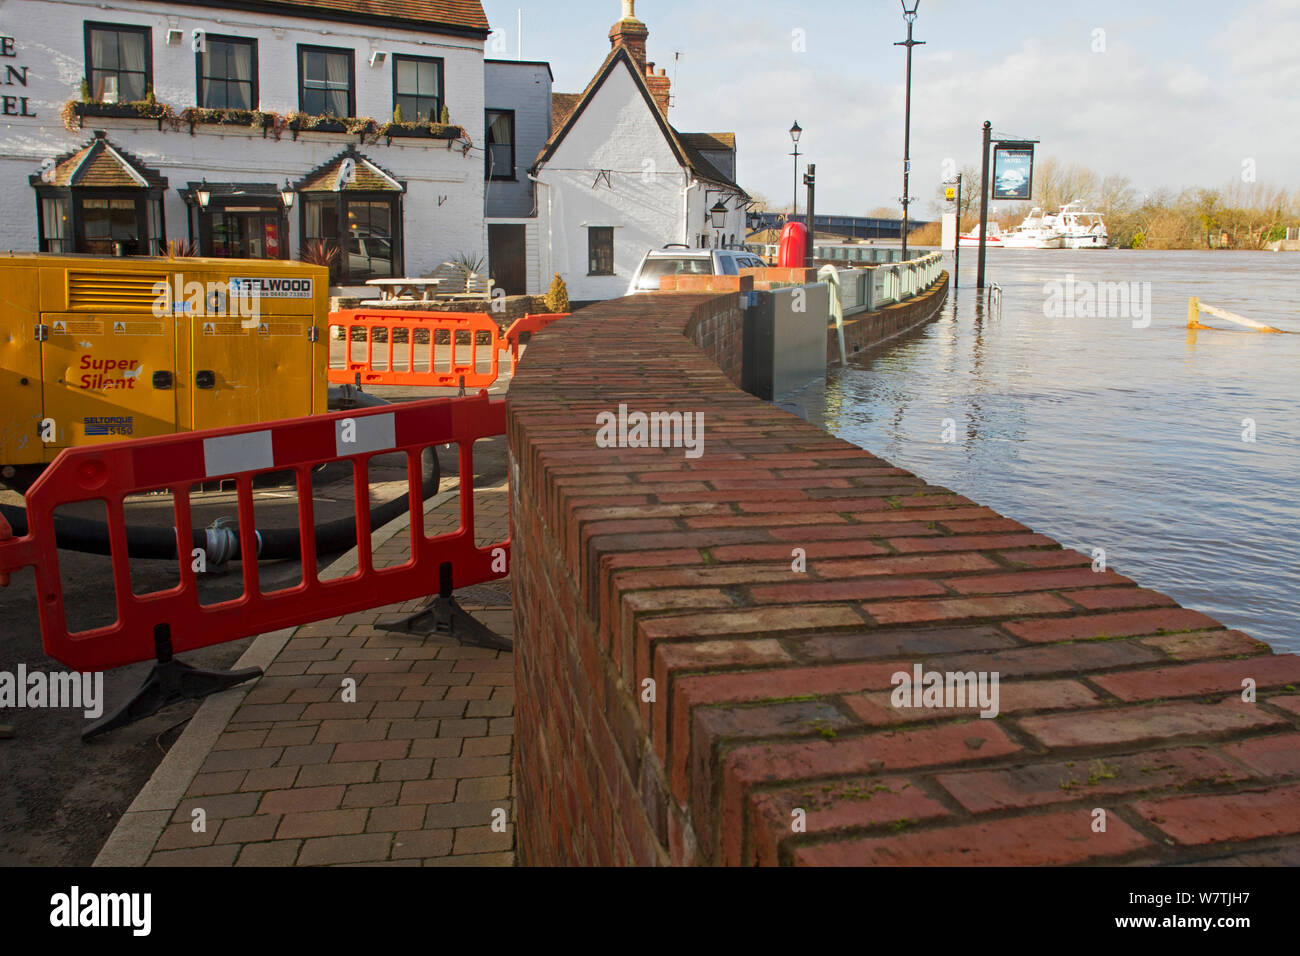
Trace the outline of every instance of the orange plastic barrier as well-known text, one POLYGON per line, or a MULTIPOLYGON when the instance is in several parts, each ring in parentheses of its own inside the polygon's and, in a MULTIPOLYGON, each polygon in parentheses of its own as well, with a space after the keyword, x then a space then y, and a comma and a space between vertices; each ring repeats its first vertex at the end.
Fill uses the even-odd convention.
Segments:
POLYGON ((425 596, 439 590, 440 577, 454 576, 455 588, 498 579, 507 575, 509 541, 481 548, 476 545, 473 500, 473 441, 505 433, 505 402, 482 393, 474 397, 437 399, 374 409, 64 450, 33 485, 26 496, 29 534, 16 540, 0 518, 0 579, 23 566, 34 566, 44 648, 50 656, 77 670, 101 670, 156 658, 156 629, 170 627, 170 646, 176 653, 425 596), (78 632, 68 631, 53 523, 55 509, 68 503, 101 500, 107 508, 117 620, 109 626, 78 632), (203 606, 192 561, 191 491, 201 483, 225 478, 235 479, 243 593, 239 598, 203 606), (257 475, 287 469, 296 475, 299 544, 303 555, 301 582, 286 589, 266 593, 260 588, 252 482, 257 475), (172 492, 178 550, 179 584, 169 590, 134 594, 127 553, 124 498, 147 491, 172 492), (313 471, 328 462, 348 462, 352 465, 357 532, 357 570, 338 580, 320 581, 315 561, 315 517, 311 489, 313 471), (411 501, 410 560, 396 567, 375 568, 372 557, 367 462, 373 455, 405 453, 411 501), (457 532, 429 538, 424 532, 421 452, 448 443, 458 443, 461 523, 457 532))
POLYGON ((481 313, 447 313, 398 310, 353 310, 330 313, 329 330, 342 327, 345 355, 341 366, 332 359, 328 381, 337 384, 357 384, 372 385, 485 388, 495 383, 499 374, 500 328, 491 317, 481 313), (364 330, 364 340, 354 340, 355 330, 364 330), (488 337, 488 343, 479 343, 481 337, 488 337))
POLYGON ((520 343, 520 334, 525 333, 531 334, 541 331, 555 321, 569 316, 569 313, 553 313, 549 314, 528 314, 516 320, 505 333, 503 349, 508 349, 511 357, 511 376, 515 373, 518 362, 520 343))

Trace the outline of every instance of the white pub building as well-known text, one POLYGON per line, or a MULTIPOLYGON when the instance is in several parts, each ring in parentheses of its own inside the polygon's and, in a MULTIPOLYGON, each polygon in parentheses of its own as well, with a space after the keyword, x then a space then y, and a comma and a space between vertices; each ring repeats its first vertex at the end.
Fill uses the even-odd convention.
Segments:
POLYGON ((737 183, 734 134, 680 133, 669 124, 670 80, 646 55, 647 29, 628 0, 609 34, 609 54, 584 93, 555 95, 548 63, 486 58, 485 49, 505 52, 477 0, 181 0, 0 0, 0 250, 135 255, 179 253, 218 257, 319 259, 329 253, 334 284, 355 288, 370 279, 428 275, 448 260, 486 261, 497 287, 511 294, 539 294, 558 271, 576 302, 621 296, 645 251, 672 243, 696 247, 743 242, 746 193, 737 183))
POLYGON ((0 0, 0 249, 128 255, 164 253, 178 239, 200 254, 220 257, 297 258, 330 247, 338 250, 333 272, 339 284, 356 285, 370 278, 426 274, 457 255, 485 253, 485 161, 493 153, 486 140, 485 45, 490 29, 479 0, 299 0, 159 3, 146 0, 0 0))

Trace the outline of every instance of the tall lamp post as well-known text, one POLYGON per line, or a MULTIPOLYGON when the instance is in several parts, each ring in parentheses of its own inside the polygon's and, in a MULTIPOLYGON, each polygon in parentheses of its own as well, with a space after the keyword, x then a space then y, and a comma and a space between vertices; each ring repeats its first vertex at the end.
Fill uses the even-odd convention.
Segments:
POLYGON ((789 133, 794 144, 794 177, 793 200, 791 219, 792 222, 797 215, 797 204, 799 180, 798 169, 798 158, 800 154, 798 148, 802 132, 802 129, 796 121, 790 130, 789 133))
POLYGON ((902 258, 906 262, 908 247, 908 229, 910 196, 909 189, 910 167, 910 108, 912 61, 912 48, 917 45, 924 45, 924 41, 914 41, 913 36, 913 25, 916 18, 920 0, 912 0, 910 7, 907 0, 900 0, 907 25, 907 40, 893 44, 907 47, 906 76, 905 132, 904 159, 902 241, 902 258))

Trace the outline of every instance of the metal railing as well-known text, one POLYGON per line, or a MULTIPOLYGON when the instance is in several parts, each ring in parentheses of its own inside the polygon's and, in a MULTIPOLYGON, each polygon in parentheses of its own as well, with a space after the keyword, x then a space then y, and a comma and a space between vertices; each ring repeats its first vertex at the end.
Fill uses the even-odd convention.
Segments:
MULTIPOLYGON (((903 261, 901 248, 858 245, 834 246, 815 246, 813 250, 813 258, 819 261, 843 262, 858 266, 867 266, 899 262, 903 261)), ((779 249, 778 244, 760 244, 750 243, 743 246, 745 250, 772 260, 776 259, 779 249)), ((924 257, 921 253, 912 252, 912 258, 924 257)))
POLYGON ((839 261, 868 265, 893 263, 902 261, 902 248, 866 246, 814 246, 814 258, 818 260, 839 261))
POLYGON ((842 302, 846 314, 858 311, 874 311, 915 296, 933 284, 942 271, 942 253, 931 253, 916 259, 863 269, 840 270, 839 275, 842 302))

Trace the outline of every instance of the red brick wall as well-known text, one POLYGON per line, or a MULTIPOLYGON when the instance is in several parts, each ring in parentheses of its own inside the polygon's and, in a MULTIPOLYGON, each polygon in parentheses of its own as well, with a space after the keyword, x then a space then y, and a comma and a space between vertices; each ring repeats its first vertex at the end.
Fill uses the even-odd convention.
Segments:
POLYGON ((695 293, 704 292, 751 291, 755 288, 753 276, 705 275, 682 274, 665 276, 660 279, 660 292, 690 292, 695 293))
POLYGON ((710 299, 695 306, 691 317, 684 330, 684 335, 723 372, 731 383, 739 387, 743 380, 743 356, 744 318, 739 295, 729 295, 710 299))
POLYGON ((1020 524, 856 448, 740 391, 689 338, 729 310, 726 300, 680 294, 619 299, 587 310, 583 324, 562 323, 537 336, 508 396, 517 695, 515 777, 520 858, 528 864, 780 864, 1174 862, 1229 856, 1249 862, 1300 862, 1300 662, 1149 590, 1020 524), (998 671, 1001 715, 984 720, 968 710, 900 710, 890 704, 891 675, 917 666, 940 671, 998 671), (628 410, 702 412, 705 420, 704 455, 690 460, 680 448, 597 448, 596 415, 628 410), (806 551, 807 569, 792 570, 793 548, 806 551), (1244 678, 1255 681, 1257 699, 1242 701, 1244 678), (1095 809, 1105 811, 1106 831, 1094 831, 1095 809), (807 813, 804 833, 791 828, 799 810, 807 813), (646 680, 654 680, 654 701, 641 699, 646 680))

